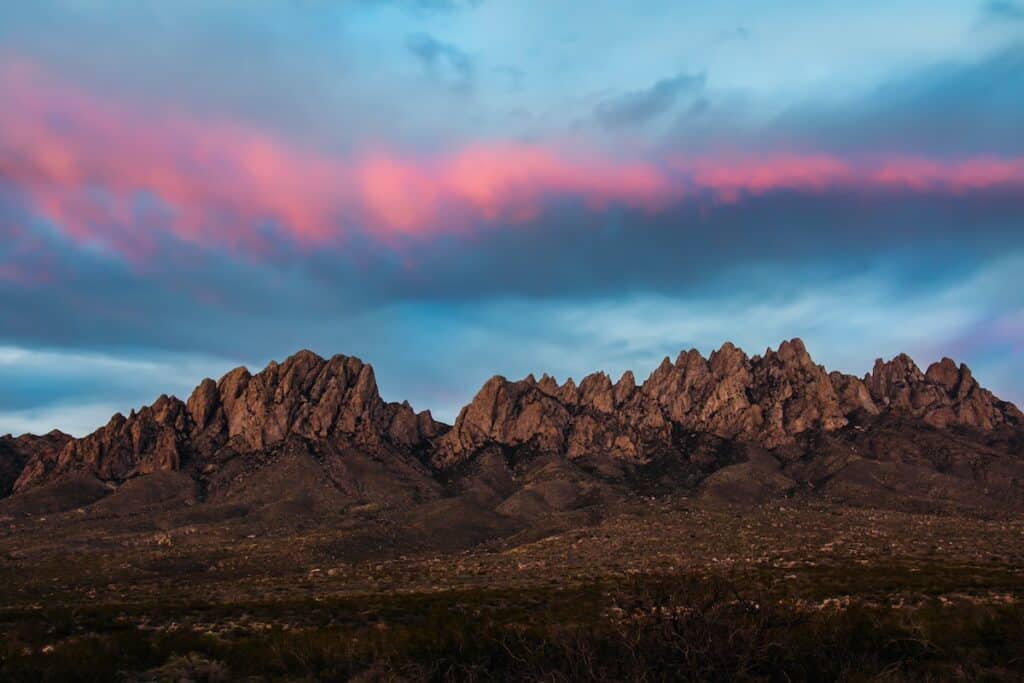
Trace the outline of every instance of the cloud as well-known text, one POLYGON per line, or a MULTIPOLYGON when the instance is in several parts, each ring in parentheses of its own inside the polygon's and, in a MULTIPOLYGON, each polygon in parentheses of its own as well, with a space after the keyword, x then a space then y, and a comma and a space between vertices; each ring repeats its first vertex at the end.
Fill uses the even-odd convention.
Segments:
POLYGON ((983 12, 986 17, 994 20, 1016 22, 1024 21, 1024 6, 1018 3, 1007 0, 991 0, 983 5, 983 12))
MULTIPOLYGON (((663 150, 661 158, 631 160, 554 143, 477 142, 432 155, 415 155, 382 149, 333 156, 236 121, 205 121, 171 111, 153 111, 85 93, 24 61, 0 65, 0 81, 7 105, 0 112, 0 202, 18 221, 43 221, 73 243, 109 250, 139 264, 156 258, 169 238, 213 250, 228 250, 271 261, 290 248, 350 247, 359 239, 370 239, 397 248, 403 243, 533 224, 553 205, 571 203, 593 211, 616 207, 659 213, 678 203, 731 203, 774 192, 825 193, 829 192, 957 195, 1024 187, 1024 158, 989 156, 944 159, 895 154, 848 156, 818 153, 684 156, 663 150)), ((3 261, 5 280, 24 279, 12 255, 3 261)))
MULTIPOLYGON (((179 334, 188 327, 200 344, 230 347, 230 361, 206 352, 127 351, 110 348, 102 353, 67 350, 28 351, 24 346, 0 348, 0 382, 11 389, 9 404, 0 405, 0 432, 59 427, 82 433, 105 422, 115 409, 123 412, 153 400, 160 393, 177 393, 182 399, 203 376, 217 376, 242 361, 253 370, 306 346, 324 355, 340 352, 357 355, 374 365, 384 398, 409 401, 450 421, 492 373, 521 378, 530 372, 576 377, 602 368, 615 375, 632 368, 641 380, 665 356, 693 346, 706 353, 730 339, 753 354, 794 335, 803 336, 816 360, 831 368, 860 374, 869 369, 874 358, 907 351, 924 366, 946 354, 969 363, 981 381, 1003 398, 1020 401, 1019 380, 1024 374, 1020 353, 1024 300, 1014 284, 1024 262, 1024 252, 971 262, 965 270, 948 269, 924 256, 920 265, 940 269, 943 277, 923 287, 908 287, 894 264, 874 263, 869 267, 842 272, 796 272, 786 264, 728 267, 722 282, 663 293, 625 288, 583 294, 571 291, 541 299, 517 293, 460 301, 442 299, 394 301, 358 311, 317 309, 315 289, 305 285, 273 302, 271 310, 238 315, 201 306, 181 307, 153 320, 154 334, 179 334)), ((673 254, 678 270, 697 264, 698 248, 690 261, 680 249, 673 254)), ((173 304, 171 298, 151 300, 149 306, 173 304)), ((78 345, 86 341, 84 333, 69 342, 78 345)), ((594 278, 614 275, 608 270, 595 273, 594 278)), ((125 328, 128 339, 141 332, 125 328)))
MULTIPOLYGON (((852 192, 829 188, 820 192, 774 191, 723 201, 712 197, 673 205, 661 210, 571 203, 549 206, 526 224, 493 222, 464 234, 440 234, 399 249, 372 239, 353 239, 341 248, 294 249, 283 243, 260 258, 163 237, 154 244, 159 256, 141 264, 120 259, 117 253, 83 247, 40 229, 0 243, 0 262, 26 238, 38 243, 20 251, 17 263, 29 272, 42 262, 51 273, 45 285, 0 281, 1 339, 31 347, 65 345, 103 349, 124 344, 175 351, 203 351, 229 357, 266 359, 311 344, 330 352, 345 350, 371 355, 396 331, 389 324, 372 331, 364 316, 395 305, 450 306, 519 297, 540 301, 561 299, 590 300, 642 292, 671 296, 696 292, 773 292, 800 279, 809 287, 888 264, 888 279, 908 291, 933 287, 999 255, 1024 252, 1024 236, 1018 228, 1024 200, 1020 192, 996 190, 954 195, 852 192)), ((424 338, 412 327, 398 338, 424 338)))
MULTIPOLYGON (((1024 169, 1020 157, 799 152, 686 155, 663 149, 659 158, 628 159, 606 152, 545 144, 479 142, 432 155, 381 149, 342 154, 313 149, 233 121, 208 121, 95 96, 29 65, 0 75, 7 104, 0 113, 0 263, 11 277, 0 277, 0 344, 37 349, 212 358, 217 372, 242 361, 254 367, 302 348, 359 355, 375 365, 384 395, 451 417, 490 373, 579 372, 602 367, 650 369, 653 359, 687 344, 710 345, 730 337, 755 349, 795 334, 808 337, 821 361, 862 373, 865 359, 836 352, 871 329, 884 336, 859 344, 859 353, 948 353, 965 359, 1003 395, 1024 376, 1019 361, 1019 290, 1010 267, 991 268, 1000 287, 964 289, 956 307, 934 298, 1001 258, 1024 254, 1020 217, 1024 208, 1024 169), (588 315, 610 327, 599 335, 580 321, 588 315)), ((175 360, 164 374, 96 370, 93 380, 0 378, 0 386, 15 387, 0 415, 6 425, 62 426, 61 416, 99 397, 102 406, 65 415, 104 415, 149 402, 161 391, 185 391, 210 371, 175 360), (144 387, 129 384, 131 374, 145 378, 144 387)))
POLYGON ((0 410, 0 434, 45 434, 55 428, 77 437, 88 435, 107 422, 113 414, 124 409, 124 405, 116 402, 94 402, 75 404, 55 404, 40 408, 22 409, 8 411, 0 410))
POLYGON ((0 79, 8 104, 0 113, 0 185, 26 203, 31 216, 45 219, 73 241, 100 244, 140 259, 153 254, 162 233, 187 242, 263 255, 276 248, 278 236, 305 245, 342 242, 362 231, 383 239, 440 230, 462 230, 470 219, 523 221, 534 215, 543 197, 551 193, 574 195, 598 204, 614 201, 646 203, 656 197, 664 182, 651 165, 569 155, 545 147, 511 144, 472 144, 435 160, 369 150, 349 157, 328 156, 243 124, 227 121, 202 121, 182 114, 146 111, 95 97, 57 80, 29 63, 8 63, 0 67, 0 79))
MULTIPOLYGON (((735 269, 733 281, 714 288, 693 288, 670 295, 621 288, 592 298, 567 296, 543 300, 512 296, 469 302, 448 312, 441 325, 428 323, 412 304, 399 309, 412 319, 419 338, 444 339, 444 348, 427 347, 420 366, 438 371, 437 385, 466 401, 491 374, 498 373, 514 378, 544 372, 577 379, 600 368, 615 377, 629 368, 642 380, 666 356, 694 346, 706 355, 728 339, 753 354, 793 336, 803 336, 816 360, 830 368, 861 375, 870 369, 874 359, 908 351, 923 367, 947 354, 969 363, 981 381, 1005 399, 1021 401, 1019 378, 1024 375, 1024 359, 1014 352, 1024 341, 1019 328, 1024 300, 1018 291, 998 304, 994 303, 1024 264, 1024 252, 1013 256, 973 263, 968 269, 923 288, 908 287, 884 264, 841 275, 795 276, 782 266, 764 268, 762 286, 752 288, 735 269), (1016 318, 999 317, 1004 336, 990 341, 987 348, 964 346, 960 340, 987 334, 991 305, 1016 309, 1016 318)), ((419 402, 433 407, 433 401, 418 393, 419 402)), ((441 412, 449 420, 456 413, 441 412)), ((428 308, 437 316, 437 305, 428 308)))
POLYGON ((661 80, 644 90, 630 92, 603 100, 595 108, 594 114, 598 121, 607 127, 616 127, 631 126, 646 123, 668 112, 675 104, 681 95, 695 93, 703 90, 706 82, 705 74, 690 74, 682 73, 674 77, 661 80))
MULTIPOLYGON (((776 144, 789 148, 827 150, 842 153, 882 149, 894 153, 942 156, 987 155, 1018 155, 1024 153, 1024 136, 1019 135, 1019 123, 1024 113, 1024 43, 1018 42, 972 61, 946 61, 930 65, 881 84, 870 91, 836 105, 801 104, 773 123, 750 133, 757 138, 751 144, 776 144)), ((746 140, 742 135, 733 142, 738 144, 746 140)))
POLYGON ((426 72, 454 91, 467 92, 473 88, 476 74, 475 64, 470 56, 453 45, 439 40, 426 33, 417 33, 409 36, 406 45, 408 49, 420 62, 426 72))
MULTIPOLYGON (((984 55, 984 44, 1016 29, 1009 11, 1004 28, 964 35, 977 15, 946 11, 911 40, 861 19, 821 51, 822 63, 781 70, 807 51, 792 45, 766 64, 739 31, 716 37, 713 27, 735 25, 723 16, 695 29, 716 81, 736 90, 713 90, 686 73, 603 101, 607 128, 590 100, 577 99, 598 65, 631 70, 634 64, 605 64, 607 30, 623 30, 615 11, 596 8, 561 42, 566 9, 456 11, 475 3, 371 0, 360 3, 313 3, 317 12, 293 11, 290 4, 247 16, 210 3, 184 3, 169 21, 151 7, 85 9, 80 2, 18 4, 0 30, 0 345, 53 355, 0 368, 0 424, 42 427, 105 419, 243 361, 255 368, 300 348, 357 354, 374 363, 385 397, 439 410, 449 419, 491 373, 645 370, 691 343, 706 351, 728 337, 753 350, 801 334, 822 363, 862 373, 875 355, 908 350, 925 362, 945 353, 965 360, 1002 395, 1023 382, 1021 272, 1024 205, 1024 48, 1018 44, 984 55), (509 133, 508 109, 532 112, 528 142, 509 133), (891 79, 868 91, 851 86, 878 72, 891 79), (566 139, 564 122, 582 116, 592 124, 566 139), (510 40, 487 41, 487 30, 520 26, 510 40), (63 6, 77 18, 59 41, 42 39, 67 23, 63 6), (796 92, 808 93, 784 117, 770 119, 796 92), (649 136, 659 123, 679 125, 676 138, 649 136), (518 72, 490 69, 512 63, 530 75, 521 91, 518 72), (913 64, 934 53, 949 56, 922 69, 913 64), (106 366, 89 359, 97 354, 131 362, 106 366)), ((666 65, 679 58, 678 40, 651 40, 646 58, 666 65)), ((772 27, 754 18, 750 40, 771 39, 772 27)), ((651 14, 638 12, 627 29, 641 36, 651 14)))
POLYGON ((76 436, 83 436, 105 423, 117 411, 124 412, 152 402, 162 393, 176 394, 184 400, 194 387, 197 380, 209 375, 218 377, 233 364, 201 354, 123 352, 119 355, 86 351, 54 349, 31 349, 12 346, 0 346, 0 383, 6 388, 0 402, 0 433, 43 433, 57 427, 76 436))

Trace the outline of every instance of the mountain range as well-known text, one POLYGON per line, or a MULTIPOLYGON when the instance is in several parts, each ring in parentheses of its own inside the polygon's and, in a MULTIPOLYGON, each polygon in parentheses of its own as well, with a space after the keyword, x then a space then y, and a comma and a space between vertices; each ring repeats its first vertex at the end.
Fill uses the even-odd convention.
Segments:
POLYGON ((380 398, 372 366, 341 354, 327 359, 305 350, 253 374, 243 367, 200 383, 186 401, 168 395, 126 416, 118 414, 91 435, 76 439, 57 431, 41 436, 0 436, 0 519, 86 510, 91 514, 139 515, 183 511, 211 520, 255 514, 282 523, 349 511, 415 521, 422 532, 459 528, 467 543, 532 527, 552 515, 597 509, 636 496, 695 496, 737 505, 804 496, 856 505, 905 509, 1024 509, 1024 413, 980 386, 966 366, 945 358, 922 371, 906 354, 878 362, 863 378, 829 371, 814 362, 801 340, 795 338, 752 358, 728 342, 705 358, 694 349, 666 359, 640 384, 629 371, 615 382, 603 371, 562 383, 547 375, 512 381, 498 375, 487 381, 450 427, 403 403, 388 403, 380 398))

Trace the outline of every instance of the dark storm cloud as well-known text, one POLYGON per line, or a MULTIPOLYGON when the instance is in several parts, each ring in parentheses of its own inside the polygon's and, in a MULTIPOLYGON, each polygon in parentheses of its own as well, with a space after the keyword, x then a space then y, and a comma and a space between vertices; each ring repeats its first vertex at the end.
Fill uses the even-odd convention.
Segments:
MULTIPOLYGON (((781 193, 735 204, 682 205, 656 215, 622 208, 596 213, 574 205, 552 207, 532 225, 500 228, 469 238, 448 237, 418 243, 405 259, 371 241, 349 243, 344 252, 279 253, 274 261, 260 263, 167 240, 160 248, 161 260, 142 266, 125 265, 115 258, 53 242, 44 250, 52 278, 45 288, 0 280, 4 324, 0 342, 99 349, 115 346, 210 353, 252 358, 334 337, 339 332, 324 321, 339 321, 391 306, 415 303, 443 306, 515 297, 586 301, 633 292, 674 296, 723 290, 753 291, 774 285, 761 274, 782 269, 788 283, 799 274, 855 275, 890 260, 903 262, 898 274, 907 290, 957 275, 969 264, 1024 250, 1019 221, 1024 205, 1019 197, 991 195, 969 199, 936 196, 879 198, 781 193), (966 240, 963 225, 973 226, 966 240)), ((31 253, 22 259, 33 266, 31 253)))
POLYGON ((790 105, 780 116, 755 121, 744 114, 745 99, 728 99, 720 93, 710 92, 697 99, 692 110, 677 115, 671 132, 662 143, 682 153, 714 153, 718 149, 827 153, 866 157, 876 154, 903 154, 947 158, 974 156, 1012 157, 1024 154, 1024 136, 1020 135, 1020 121, 1024 120, 1024 41, 1015 41, 970 60, 948 60, 917 68, 865 90, 840 97, 829 104, 808 100, 790 105))
POLYGON ((618 127, 642 124, 666 113, 675 105, 682 95, 700 92, 705 87, 706 79, 705 74, 692 74, 682 73, 670 78, 659 80, 647 89, 631 92, 605 99, 595 107, 594 114, 598 121, 608 127, 618 127))
POLYGON ((529 227, 494 231, 486 238, 469 241, 439 240, 420 246, 414 268, 374 266, 384 287, 376 293, 386 298, 461 301, 515 295, 543 298, 597 298, 630 291, 674 295, 725 283, 740 287, 759 287, 762 283, 746 276, 765 266, 852 274, 890 257, 907 257, 908 286, 926 286, 929 277, 952 273, 973 258, 991 257, 1007 251, 1024 250, 1018 219, 1024 209, 1022 198, 995 194, 967 200, 940 196, 873 198, 832 193, 818 196, 780 193, 729 205, 704 204, 679 206, 656 215, 622 208, 596 214, 579 207, 565 206, 555 209, 529 227), (965 223, 973 226, 969 241, 962 232, 965 223))
MULTIPOLYGON (((809 106, 795 108, 776 125, 776 132, 787 144, 819 149, 878 150, 948 154, 987 154, 1006 155, 1024 152, 1024 136, 1019 133, 1024 114, 1024 43, 1017 43, 975 62, 953 62, 934 65, 880 86, 865 96, 836 108, 809 106)), ((773 137, 771 129, 760 133, 773 137)))

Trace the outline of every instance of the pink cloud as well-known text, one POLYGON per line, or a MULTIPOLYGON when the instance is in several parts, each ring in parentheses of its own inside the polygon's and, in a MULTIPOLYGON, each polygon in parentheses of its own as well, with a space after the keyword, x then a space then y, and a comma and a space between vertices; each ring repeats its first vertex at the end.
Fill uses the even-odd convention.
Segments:
POLYGON ((565 197, 597 210, 614 203, 656 212, 671 203, 705 195, 724 203, 779 190, 818 192, 834 190, 967 193, 996 187, 1024 188, 1024 160, 987 158, 946 161, 887 155, 856 161, 829 155, 773 155, 738 159, 710 158, 624 161, 598 153, 582 153, 562 146, 514 143, 475 143, 429 158, 376 149, 345 157, 311 149, 239 122, 200 120, 183 113, 151 111, 86 92, 27 61, 0 60, 0 183, 25 199, 34 213, 50 221, 70 240, 103 243, 134 259, 152 257, 163 234, 203 246, 243 249, 256 254, 272 248, 262 227, 269 222, 288 240, 306 247, 342 241, 353 232, 367 233, 385 242, 472 231, 484 223, 526 224, 537 216, 548 201, 565 197), (161 210, 155 210, 139 197, 154 197, 161 210))
POLYGON ((942 161, 896 155, 876 155, 860 162, 827 155, 773 155, 766 158, 718 160, 714 159, 678 160, 674 166, 680 173, 690 178, 696 191, 709 192, 725 201, 734 201, 746 196, 753 196, 780 190, 819 192, 837 189, 841 190, 963 193, 1001 187, 1024 188, 1024 159, 975 158, 952 161, 942 161))

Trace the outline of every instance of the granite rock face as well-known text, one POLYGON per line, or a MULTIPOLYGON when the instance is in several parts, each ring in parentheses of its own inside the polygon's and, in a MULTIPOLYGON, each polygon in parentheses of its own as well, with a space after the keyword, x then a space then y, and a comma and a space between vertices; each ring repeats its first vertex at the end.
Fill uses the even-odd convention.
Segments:
POLYGON ((987 431, 1003 425, 1024 426, 1024 417, 1012 404, 1001 401, 979 386, 966 366, 944 359, 923 373, 903 354, 888 362, 878 361, 865 379, 826 370, 814 362, 801 339, 793 339, 752 358, 728 342, 706 359, 696 350, 682 351, 673 364, 667 357, 640 387, 629 372, 615 386, 603 372, 590 375, 577 387, 570 378, 563 386, 550 377, 513 382, 494 376, 462 411, 451 430, 439 440, 433 464, 443 468, 463 460, 490 443, 512 448, 528 444, 536 450, 557 452, 571 458, 595 453, 644 461, 646 454, 671 447, 674 433, 705 433, 751 443, 770 449, 793 443, 798 435, 810 431, 829 432, 845 427, 854 415, 872 417, 888 413, 914 418, 939 429, 956 425, 987 431))
POLYGON ((187 405, 196 441, 222 445, 232 440, 243 449, 258 450, 279 442, 292 434, 310 439, 345 440, 365 446, 379 446, 389 442, 406 446, 418 445, 439 428, 428 413, 416 415, 407 404, 386 404, 379 396, 373 369, 356 358, 338 355, 326 360, 308 351, 301 351, 281 364, 272 362, 260 373, 252 375, 244 368, 236 368, 216 383, 209 379, 200 384, 189 399, 187 405))
POLYGON ((116 484, 153 472, 182 471, 214 482, 227 491, 275 453, 306 453, 338 487, 354 496, 372 486, 383 491, 390 476, 407 483, 414 496, 435 496, 446 471, 489 453, 522 451, 578 462, 594 457, 640 466, 666 455, 711 467, 728 464, 693 451, 695 434, 770 451, 791 449, 805 435, 826 435, 849 425, 889 419, 908 420, 926 429, 966 428, 980 432, 1024 429, 1024 414, 979 386, 968 368, 945 358, 922 372, 906 354, 876 364, 863 379, 827 370, 814 362, 802 341, 795 338, 752 358, 728 342, 705 358, 694 349, 680 353, 674 362, 666 357, 641 385, 629 371, 616 381, 601 372, 561 383, 549 376, 512 381, 496 376, 487 381, 450 428, 404 403, 385 403, 379 396, 373 369, 356 358, 338 355, 326 360, 306 350, 252 375, 245 367, 199 384, 186 402, 166 396, 128 416, 115 415, 107 425, 81 440, 60 434, 0 439, 0 494, 23 491, 75 473, 116 484), (231 459, 252 454, 253 468, 223 465, 231 459))
POLYGON ((595 452, 610 452, 624 458, 645 459, 645 452, 668 446, 671 441, 671 429, 655 403, 637 387, 631 373, 627 373, 614 385, 605 373, 595 373, 583 379, 578 386, 570 379, 561 385, 546 374, 538 383, 532 376, 513 382, 499 376, 490 379, 469 405, 463 408, 452 429, 439 439, 434 452, 433 463, 442 468, 462 461, 480 449, 492 444, 510 447, 528 445, 536 451, 560 453, 572 458, 595 452))
POLYGON ((77 471, 89 472, 101 480, 118 481, 137 475, 162 470, 176 470, 180 468, 189 424, 185 404, 173 397, 162 396, 151 406, 145 407, 127 417, 117 414, 102 428, 87 437, 70 441, 58 452, 44 453, 30 459, 15 485, 15 491, 25 490, 50 478, 77 471))
POLYGON ((155 403, 127 416, 116 414, 108 424, 83 439, 69 439, 58 450, 44 449, 28 456, 13 488, 18 492, 70 473, 88 473, 103 481, 119 482, 150 472, 201 468, 224 447, 238 453, 260 452, 294 437, 378 451, 417 449, 443 429, 427 412, 415 414, 408 404, 386 403, 380 398, 372 368, 354 357, 336 356, 328 360, 303 350, 280 364, 273 362, 255 376, 245 368, 234 369, 216 382, 206 378, 186 401, 162 395, 155 403))
POLYGON ((908 356, 902 354, 887 362, 877 359, 873 369, 865 378, 864 383, 881 409, 919 419, 930 425, 940 428, 957 425, 988 431, 1005 424, 1016 425, 1024 424, 1024 414, 1010 403, 999 400, 991 392, 979 386, 966 364, 958 365, 948 357, 932 364, 924 374, 908 356))
POLYGON ((0 436, 0 498, 13 493, 15 483, 29 461, 54 458, 68 442, 72 440, 71 436, 56 429, 45 435, 39 436, 28 434, 16 437, 10 435, 0 436))
POLYGON ((767 350, 764 356, 751 358, 728 342, 706 360, 695 349, 681 354, 674 364, 664 361, 641 388, 666 411, 666 417, 686 430, 712 433, 721 437, 754 440, 769 448, 788 442, 794 435, 810 429, 832 430, 847 423, 834 387, 824 368, 814 363, 800 339, 781 343, 777 351, 767 350))

